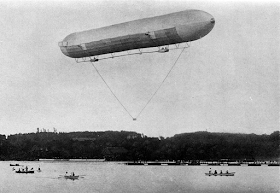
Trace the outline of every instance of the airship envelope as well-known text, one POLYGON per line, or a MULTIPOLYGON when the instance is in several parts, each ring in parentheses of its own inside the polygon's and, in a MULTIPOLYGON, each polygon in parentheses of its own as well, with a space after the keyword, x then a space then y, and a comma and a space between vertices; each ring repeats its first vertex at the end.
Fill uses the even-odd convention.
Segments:
POLYGON ((125 51, 130 50, 143 48, 156 47, 167 45, 193 41, 201 38, 208 34, 213 28, 215 24, 215 21, 212 15, 203 11, 197 10, 186 10, 184 11, 153 17, 141 19, 109 26, 90 30, 72 33, 64 38, 63 41, 59 42, 59 46, 63 54, 72 58, 80 58, 125 51))

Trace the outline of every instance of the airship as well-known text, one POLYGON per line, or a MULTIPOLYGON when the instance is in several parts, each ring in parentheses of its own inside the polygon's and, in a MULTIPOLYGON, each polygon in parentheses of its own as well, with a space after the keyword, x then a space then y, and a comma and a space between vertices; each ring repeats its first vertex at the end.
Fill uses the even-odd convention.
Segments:
MULTIPOLYGON (((58 44, 63 54, 72 58, 79 58, 92 57, 126 51, 145 48, 158 47, 175 44, 194 41, 203 37, 209 33, 213 28, 215 24, 215 20, 213 16, 205 11, 197 10, 187 10, 154 17, 140 19, 108 26, 79 32, 72 33, 67 36, 60 42, 58 44)), ((162 52, 168 51, 167 49, 162 52)))

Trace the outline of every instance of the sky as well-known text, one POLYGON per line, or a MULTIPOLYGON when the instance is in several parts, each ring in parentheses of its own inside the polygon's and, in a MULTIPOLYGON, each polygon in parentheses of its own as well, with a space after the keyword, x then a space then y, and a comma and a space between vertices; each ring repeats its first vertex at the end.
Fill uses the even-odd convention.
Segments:
MULTIPOLYGON (((0 128, 0 134, 11 134, 36 132, 37 128, 53 131, 53 127, 59 132, 86 131, 134 131, 152 137, 170 137, 176 134, 199 131, 241 133, 270 134, 279 129, 279 96, 280 10, 280 3, 276 1, 211 1, 153 0, 131 1, 125 0, 89 1, 33 1, 16 0, 10 1, 0 0, 0 128), (175 66, 157 93, 135 122, 113 96, 90 63, 76 63, 75 60, 62 54, 57 44, 70 33, 97 28, 138 19, 182 11, 188 9, 196 9, 208 12, 215 18, 215 26, 211 32, 200 40, 191 42, 190 47, 185 49, 175 66)), ((164 54, 160 53, 136 55, 99 61, 95 65, 116 95, 133 117, 138 114, 158 87, 179 55, 182 50, 175 50, 164 54)))

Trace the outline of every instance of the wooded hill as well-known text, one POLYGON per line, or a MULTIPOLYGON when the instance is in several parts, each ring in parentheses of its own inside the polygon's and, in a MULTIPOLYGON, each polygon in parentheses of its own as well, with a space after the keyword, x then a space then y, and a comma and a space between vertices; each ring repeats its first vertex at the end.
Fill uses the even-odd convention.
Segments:
POLYGON ((221 159, 242 160, 246 159, 261 160, 278 160, 280 155, 280 150, 279 146, 280 142, 279 131, 276 131, 269 135, 243 134, 221 133, 199 132, 178 134, 172 137, 165 138, 161 137, 149 137, 135 132, 119 131, 91 132, 72 132, 68 133, 42 132, 10 135, 6 137, 5 135, 0 135, 0 160, 36 160, 40 158, 47 158, 51 159, 55 158, 66 159, 84 158, 91 159, 107 158, 105 160, 134 161, 140 160, 144 161, 165 160, 217 160, 221 159))

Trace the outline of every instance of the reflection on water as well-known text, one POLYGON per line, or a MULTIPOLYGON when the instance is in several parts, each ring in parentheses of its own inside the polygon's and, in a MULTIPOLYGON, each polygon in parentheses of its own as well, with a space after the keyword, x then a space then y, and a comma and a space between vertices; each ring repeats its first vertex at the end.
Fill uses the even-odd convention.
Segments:
POLYGON ((77 192, 82 193, 86 192, 99 193, 150 193, 193 192, 197 193, 204 192, 210 193, 225 192, 229 193, 250 192, 255 192, 279 193, 280 172, 279 167, 259 166, 260 167, 237 166, 211 166, 211 170, 235 172, 235 176, 206 176, 205 173, 209 171, 210 166, 129 166, 117 163, 79 162, 20 162, 20 164, 36 169, 41 168, 41 172, 36 172, 33 174, 16 174, 9 165, 11 162, 0 162, 0 193, 19 192, 23 193, 27 192, 54 193, 58 192, 61 193, 77 192), (78 180, 70 180, 63 177, 66 172, 70 173, 75 171, 75 175, 79 175, 78 180))

